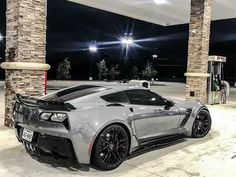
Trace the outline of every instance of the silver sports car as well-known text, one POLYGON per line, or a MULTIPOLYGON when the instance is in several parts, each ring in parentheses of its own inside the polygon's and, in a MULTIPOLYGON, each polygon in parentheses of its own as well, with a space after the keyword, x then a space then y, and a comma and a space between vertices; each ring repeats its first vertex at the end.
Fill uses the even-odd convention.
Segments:
POLYGON ((178 135, 183 135, 187 137, 201 138, 207 135, 211 127, 211 117, 207 108, 202 104, 198 102, 175 102, 164 98, 148 89, 139 86, 121 85, 116 84, 107 86, 95 85, 80 85, 54 92, 38 99, 24 96, 18 94, 14 108, 13 119, 17 138, 26 148, 27 152, 38 154, 48 155, 59 158, 69 159, 84 164, 92 164, 97 167, 104 170, 111 170, 119 166, 125 159, 129 155, 145 146, 156 144, 161 140, 171 138, 178 135))

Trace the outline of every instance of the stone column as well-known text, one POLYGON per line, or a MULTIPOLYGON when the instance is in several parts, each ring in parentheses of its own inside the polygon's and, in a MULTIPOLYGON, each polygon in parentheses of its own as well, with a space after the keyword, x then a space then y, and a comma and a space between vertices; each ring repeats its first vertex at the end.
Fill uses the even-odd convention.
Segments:
POLYGON ((6 78, 5 83, 6 87, 5 100, 5 125, 10 127, 12 123, 11 118, 12 111, 16 93, 32 96, 40 96, 44 94, 44 71, 50 69, 49 65, 45 64, 45 58, 46 52, 45 48, 46 44, 46 26, 47 4, 47 0, 7 0, 6 21, 6 62, 2 63, 1 66, 5 70, 6 78))
POLYGON ((212 0, 191 0, 191 15, 189 33, 188 61, 187 72, 185 75, 187 77, 186 90, 186 101, 200 101, 207 104, 207 80, 210 75, 208 73, 208 62, 209 48, 210 30, 211 18, 212 4, 212 0))

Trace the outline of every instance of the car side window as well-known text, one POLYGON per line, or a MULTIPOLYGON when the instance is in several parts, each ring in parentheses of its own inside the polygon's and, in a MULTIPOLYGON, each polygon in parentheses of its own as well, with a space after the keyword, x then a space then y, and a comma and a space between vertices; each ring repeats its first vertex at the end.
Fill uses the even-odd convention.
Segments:
POLYGON ((165 103, 163 99, 158 95, 148 90, 134 89, 136 90, 129 90, 125 91, 129 99, 131 104, 142 105, 151 105, 158 106, 165 105, 165 103))
POLYGON ((118 92, 110 94, 100 97, 107 102, 114 103, 129 103, 129 101, 127 97, 124 92, 118 92))

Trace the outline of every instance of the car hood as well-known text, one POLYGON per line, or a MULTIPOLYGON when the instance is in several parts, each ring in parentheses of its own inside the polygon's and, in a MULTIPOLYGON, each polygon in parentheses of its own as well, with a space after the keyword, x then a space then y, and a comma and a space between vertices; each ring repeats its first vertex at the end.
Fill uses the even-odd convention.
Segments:
POLYGON ((200 102, 194 101, 184 101, 173 99, 170 100, 174 102, 176 107, 180 109, 182 108, 183 109, 194 109, 192 108, 196 109, 199 109, 205 105, 200 102))
POLYGON ((172 101, 176 104, 181 103, 184 103, 184 101, 176 99, 167 99, 172 101))

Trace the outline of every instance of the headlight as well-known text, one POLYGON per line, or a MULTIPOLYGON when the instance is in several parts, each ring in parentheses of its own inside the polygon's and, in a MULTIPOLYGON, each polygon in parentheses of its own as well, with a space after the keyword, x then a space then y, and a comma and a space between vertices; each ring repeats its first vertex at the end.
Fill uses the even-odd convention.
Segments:
POLYGON ((42 120, 49 120, 52 114, 53 113, 43 113, 38 117, 42 120))
POLYGON ((51 120, 57 122, 62 122, 67 118, 67 114, 63 113, 55 113, 51 116, 51 120))
POLYGON ((50 120, 54 122, 62 122, 67 118, 67 114, 65 113, 44 113, 40 114, 39 118, 42 120, 50 120))

